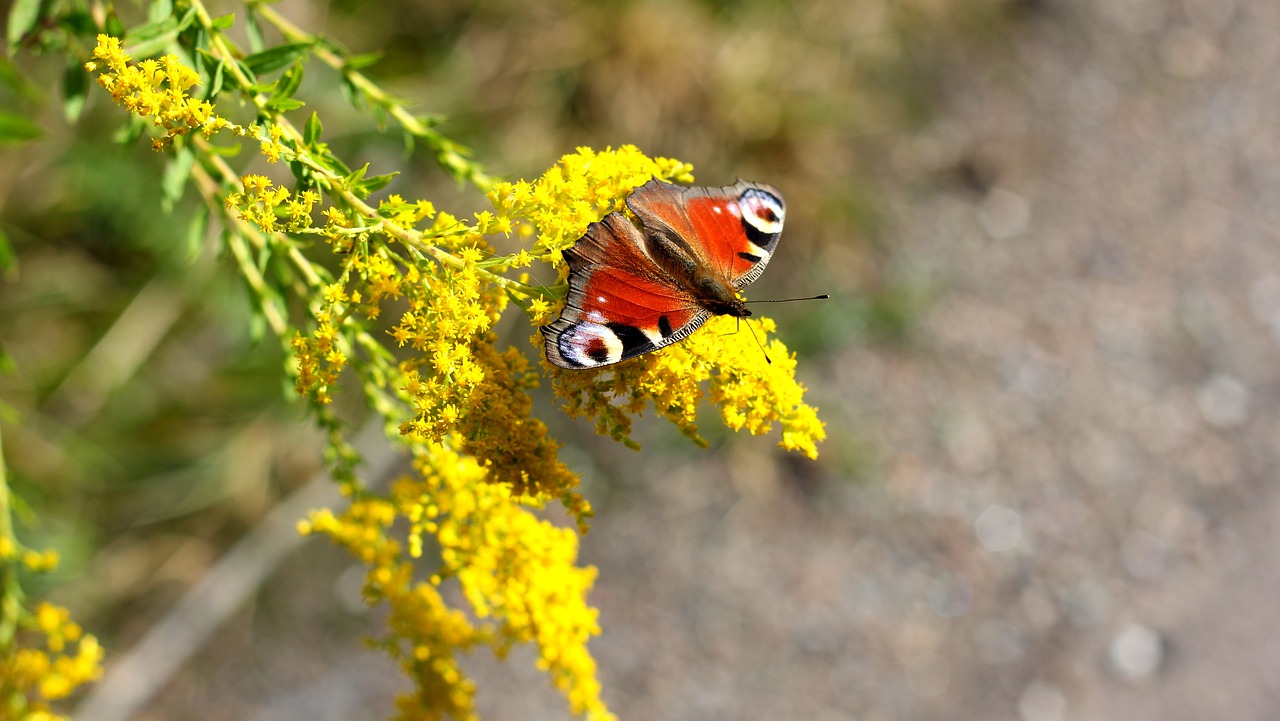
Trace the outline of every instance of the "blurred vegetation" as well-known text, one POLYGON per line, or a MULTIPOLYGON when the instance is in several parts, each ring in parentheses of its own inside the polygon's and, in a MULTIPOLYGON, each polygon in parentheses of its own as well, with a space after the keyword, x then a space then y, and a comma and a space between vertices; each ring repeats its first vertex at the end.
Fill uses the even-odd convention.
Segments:
MULTIPOLYGON (((22 47, 0 65, 0 104, 40 137, 0 147, 0 225, 15 260, 0 282, 0 339, 8 368, 0 380, 8 479, 19 499, 20 536, 62 552, 63 568, 34 594, 56 593, 111 645, 126 644, 141 631, 139 611, 164 608, 226 545, 246 532, 277 499, 322 469, 321 442, 299 422, 304 415, 281 371, 285 360, 275 343, 263 343, 240 278, 204 237, 187 233, 196 198, 174 198, 167 216, 155 213, 164 191, 163 158, 134 145, 120 146, 121 116, 102 94, 91 92, 81 114, 84 77, 63 59, 22 47)), ((504 178, 533 177, 573 147, 635 144, 647 153, 693 161, 698 183, 719 185, 739 177, 777 184, 788 200, 788 235, 770 270, 751 290, 755 299, 830 292, 836 300, 776 309, 783 335, 813 368, 851 342, 908 338, 912 319, 929 292, 923 280, 898 273, 878 211, 883 174, 893 172, 893 153, 929 118, 950 60, 1007 20, 1009 3, 992 0, 818 0, 814 2, 659 0, 628 2, 339 2, 276 5, 297 24, 359 52, 378 50, 383 58, 368 71, 384 87, 443 117, 447 134, 472 148, 491 173, 504 178)), ((480 196, 434 169, 422 144, 410 148, 349 108, 332 73, 311 67, 301 94, 325 120, 326 138, 341 158, 372 162, 376 172, 402 171, 396 190, 406 196, 447 199, 458 212, 480 207, 480 196)))

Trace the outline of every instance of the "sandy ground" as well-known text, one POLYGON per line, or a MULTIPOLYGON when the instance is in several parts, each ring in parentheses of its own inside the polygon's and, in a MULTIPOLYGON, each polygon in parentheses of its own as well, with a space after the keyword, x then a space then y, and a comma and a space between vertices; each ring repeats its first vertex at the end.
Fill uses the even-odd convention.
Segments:
MULTIPOLYGON (((1268 719, 1280 718, 1280 503, 1274 479, 1280 430, 1280 81, 1280 5, 1272 0, 1098 0, 1091 2, 1033 2, 996 62, 953 69, 940 117, 896 151, 886 182, 896 265, 926 281, 935 294, 906 345, 858 345, 802 367, 833 434, 816 465, 783 457, 767 441, 742 439, 719 453, 690 453, 660 465, 633 463, 618 449, 594 473, 627 470, 624 481, 590 490, 601 510, 582 552, 601 572, 596 594, 605 634, 594 643, 608 702, 621 719, 1095 720, 1268 719), (865 477, 850 479, 839 460, 871 449, 865 477)), ((150 716, 201 718, 375 718, 388 714, 397 673, 375 656, 352 660, 349 644, 369 627, 367 618, 289 600, 331 594, 343 563, 332 550, 311 545, 268 586, 266 595, 167 689, 150 716)), ((561 701, 519 654, 506 667, 477 660, 485 719, 569 718, 561 701)))

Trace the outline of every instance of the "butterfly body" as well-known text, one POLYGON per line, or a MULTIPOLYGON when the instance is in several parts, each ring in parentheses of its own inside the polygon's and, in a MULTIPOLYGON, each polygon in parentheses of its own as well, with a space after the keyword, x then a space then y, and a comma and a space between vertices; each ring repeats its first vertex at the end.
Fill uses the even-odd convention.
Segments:
POLYGON ((785 204, 773 186, 742 181, 727 187, 678 187, 654 179, 639 188, 626 200, 639 225, 618 211, 591 225, 564 257, 569 267, 569 289, 564 310, 556 321, 542 328, 548 361, 567 369, 599 368, 664 347, 689 336, 714 314, 743 318, 751 315, 737 292, 759 277, 776 247, 785 217, 785 204))

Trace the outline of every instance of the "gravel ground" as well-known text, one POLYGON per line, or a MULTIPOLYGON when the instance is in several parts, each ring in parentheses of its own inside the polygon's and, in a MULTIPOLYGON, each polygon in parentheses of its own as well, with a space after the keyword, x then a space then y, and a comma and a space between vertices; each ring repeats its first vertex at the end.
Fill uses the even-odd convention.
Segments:
MULTIPOLYGON (((1020 719, 1024 720, 1280 718, 1280 565, 1271 549, 1280 533, 1280 500, 1274 487, 1280 384, 1280 157, 1280 5, 1271 0, 1097 0, 1090 2, 1028 2, 1013 35, 992 39, 1002 59, 953 68, 940 116, 897 151, 886 181, 894 263, 935 289, 907 344, 847 346, 825 362, 801 362, 833 435, 819 464, 783 458, 767 442, 742 440, 724 451, 627 466, 627 480, 605 496, 583 554, 602 571, 595 596, 606 634, 595 643, 608 702, 622 719, 1020 719), (873 460, 863 480, 848 479, 837 461, 869 448, 873 460)), ((267 605, 240 620, 241 630, 265 615, 284 622, 277 635, 247 639, 232 631, 166 691, 162 709, 253 719, 378 717, 390 704, 337 691, 354 686, 376 698, 395 676, 381 660, 327 662, 325 652, 289 650, 318 638, 340 659, 364 624, 267 605), (271 687, 236 686, 237 705, 227 705, 232 667, 275 679, 271 687)), ((563 703, 518 653, 506 666, 477 661, 485 719, 567 718, 563 703)), ((287 598, 333 575, 334 552, 313 545, 267 589, 287 598)))

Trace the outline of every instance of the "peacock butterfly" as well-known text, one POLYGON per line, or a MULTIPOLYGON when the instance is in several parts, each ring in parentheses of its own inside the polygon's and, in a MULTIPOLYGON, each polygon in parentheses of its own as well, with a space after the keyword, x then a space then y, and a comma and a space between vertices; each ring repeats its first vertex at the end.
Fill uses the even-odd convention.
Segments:
POLYGON ((621 212, 615 212, 594 223, 564 256, 569 268, 569 292, 559 319, 542 328, 548 361, 566 369, 585 369, 602 367, 668 346, 689 336, 714 314, 744 318, 752 315, 736 292, 760 276, 780 239, 786 208, 778 191, 770 185, 741 181, 726 187, 676 187, 654 178, 634 192, 625 203, 639 221, 639 227, 621 212))

